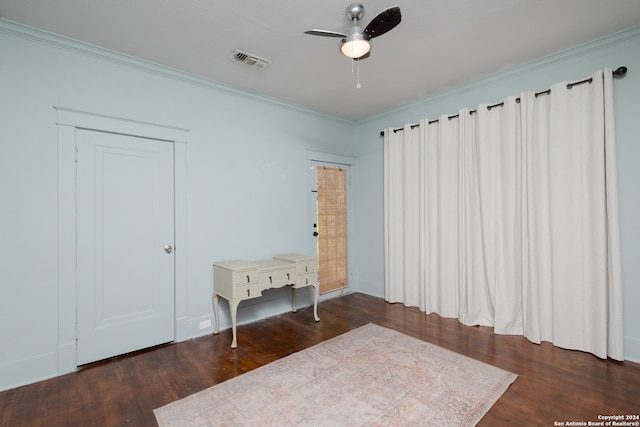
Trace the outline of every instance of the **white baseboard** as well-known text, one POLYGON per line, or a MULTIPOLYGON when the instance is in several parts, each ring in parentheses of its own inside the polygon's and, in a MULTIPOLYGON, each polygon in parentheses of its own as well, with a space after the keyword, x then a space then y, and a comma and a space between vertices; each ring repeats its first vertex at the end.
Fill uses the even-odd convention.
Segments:
POLYGON ((58 353, 52 352, 3 364, 0 365, 0 391, 3 391, 58 376, 58 353))

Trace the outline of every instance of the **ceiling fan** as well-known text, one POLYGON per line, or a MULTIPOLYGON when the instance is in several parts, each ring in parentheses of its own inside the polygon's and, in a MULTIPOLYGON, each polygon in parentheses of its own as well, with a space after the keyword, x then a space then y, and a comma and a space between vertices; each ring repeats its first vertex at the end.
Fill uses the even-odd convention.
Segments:
POLYGON ((364 15, 364 5, 357 3, 351 3, 346 10, 346 16, 353 25, 346 33, 342 33, 326 30, 313 29, 305 32, 305 34, 320 36, 342 38, 340 50, 344 55, 358 61, 369 57, 371 45, 370 40, 375 37, 382 35, 389 31, 399 24, 401 20, 401 12, 399 6, 394 6, 386 9, 381 12, 363 29, 357 25, 364 15))

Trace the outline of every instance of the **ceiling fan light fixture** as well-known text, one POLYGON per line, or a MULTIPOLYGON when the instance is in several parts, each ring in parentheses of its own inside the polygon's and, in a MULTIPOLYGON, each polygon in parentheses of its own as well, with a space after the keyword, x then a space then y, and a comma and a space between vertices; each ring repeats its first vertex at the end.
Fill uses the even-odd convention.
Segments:
POLYGON ((313 29, 303 32, 306 34, 317 36, 341 38, 340 50, 343 55, 358 61, 369 57, 371 47, 370 40, 386 33, 397 26, 401 21, 401 12, 399 6, 393 6, 384 10, 374 17, 363 30, 358 23, 364 17, 364 6, 359 3, 351 3, 346 10, 346 16, 353 25, 348 32, 342 33, 330 30, 313 29))
POLYGON ((344 39, 340 47, 341 52, 347 57, 356 59, 361 57, 369 52, 371 47, 370 43, 366 34, 362 33, 353 33, 344 39))

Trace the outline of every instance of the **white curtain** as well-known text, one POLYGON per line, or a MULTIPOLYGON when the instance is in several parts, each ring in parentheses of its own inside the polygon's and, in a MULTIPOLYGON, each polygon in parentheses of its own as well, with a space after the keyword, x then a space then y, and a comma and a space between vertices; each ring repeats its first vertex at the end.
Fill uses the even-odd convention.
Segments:
POLYGON ((611 70, 605 69, 590 76, 590 81, 574 85, 558 83, 542 94, 527 92, 505 99, 500 105, 479 105, 476 110, 461 109, 456 117, 442 116, 435 120, 423 119, 418 126, 406 125, 402 130, 387 129, 384 142, 385 300, 419 307, 422 311, 460 319, 463 324, 493 326, 496 333, 523 335, 533 342, 548 341, 560 347, 590 352, 602 358, 624 359, 615 146, 611 70))

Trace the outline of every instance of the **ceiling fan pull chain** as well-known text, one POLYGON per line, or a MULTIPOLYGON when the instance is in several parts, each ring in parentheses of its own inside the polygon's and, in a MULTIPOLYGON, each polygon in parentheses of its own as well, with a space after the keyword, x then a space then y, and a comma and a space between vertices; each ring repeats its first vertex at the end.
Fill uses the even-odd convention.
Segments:
MULTIPOLYGON (((361 88, 360 79, 360 61, 357 61, 357 83, 356 88, 360 89, 361 88)), ((355 59, 354 62, 356 62, 355 59)))

